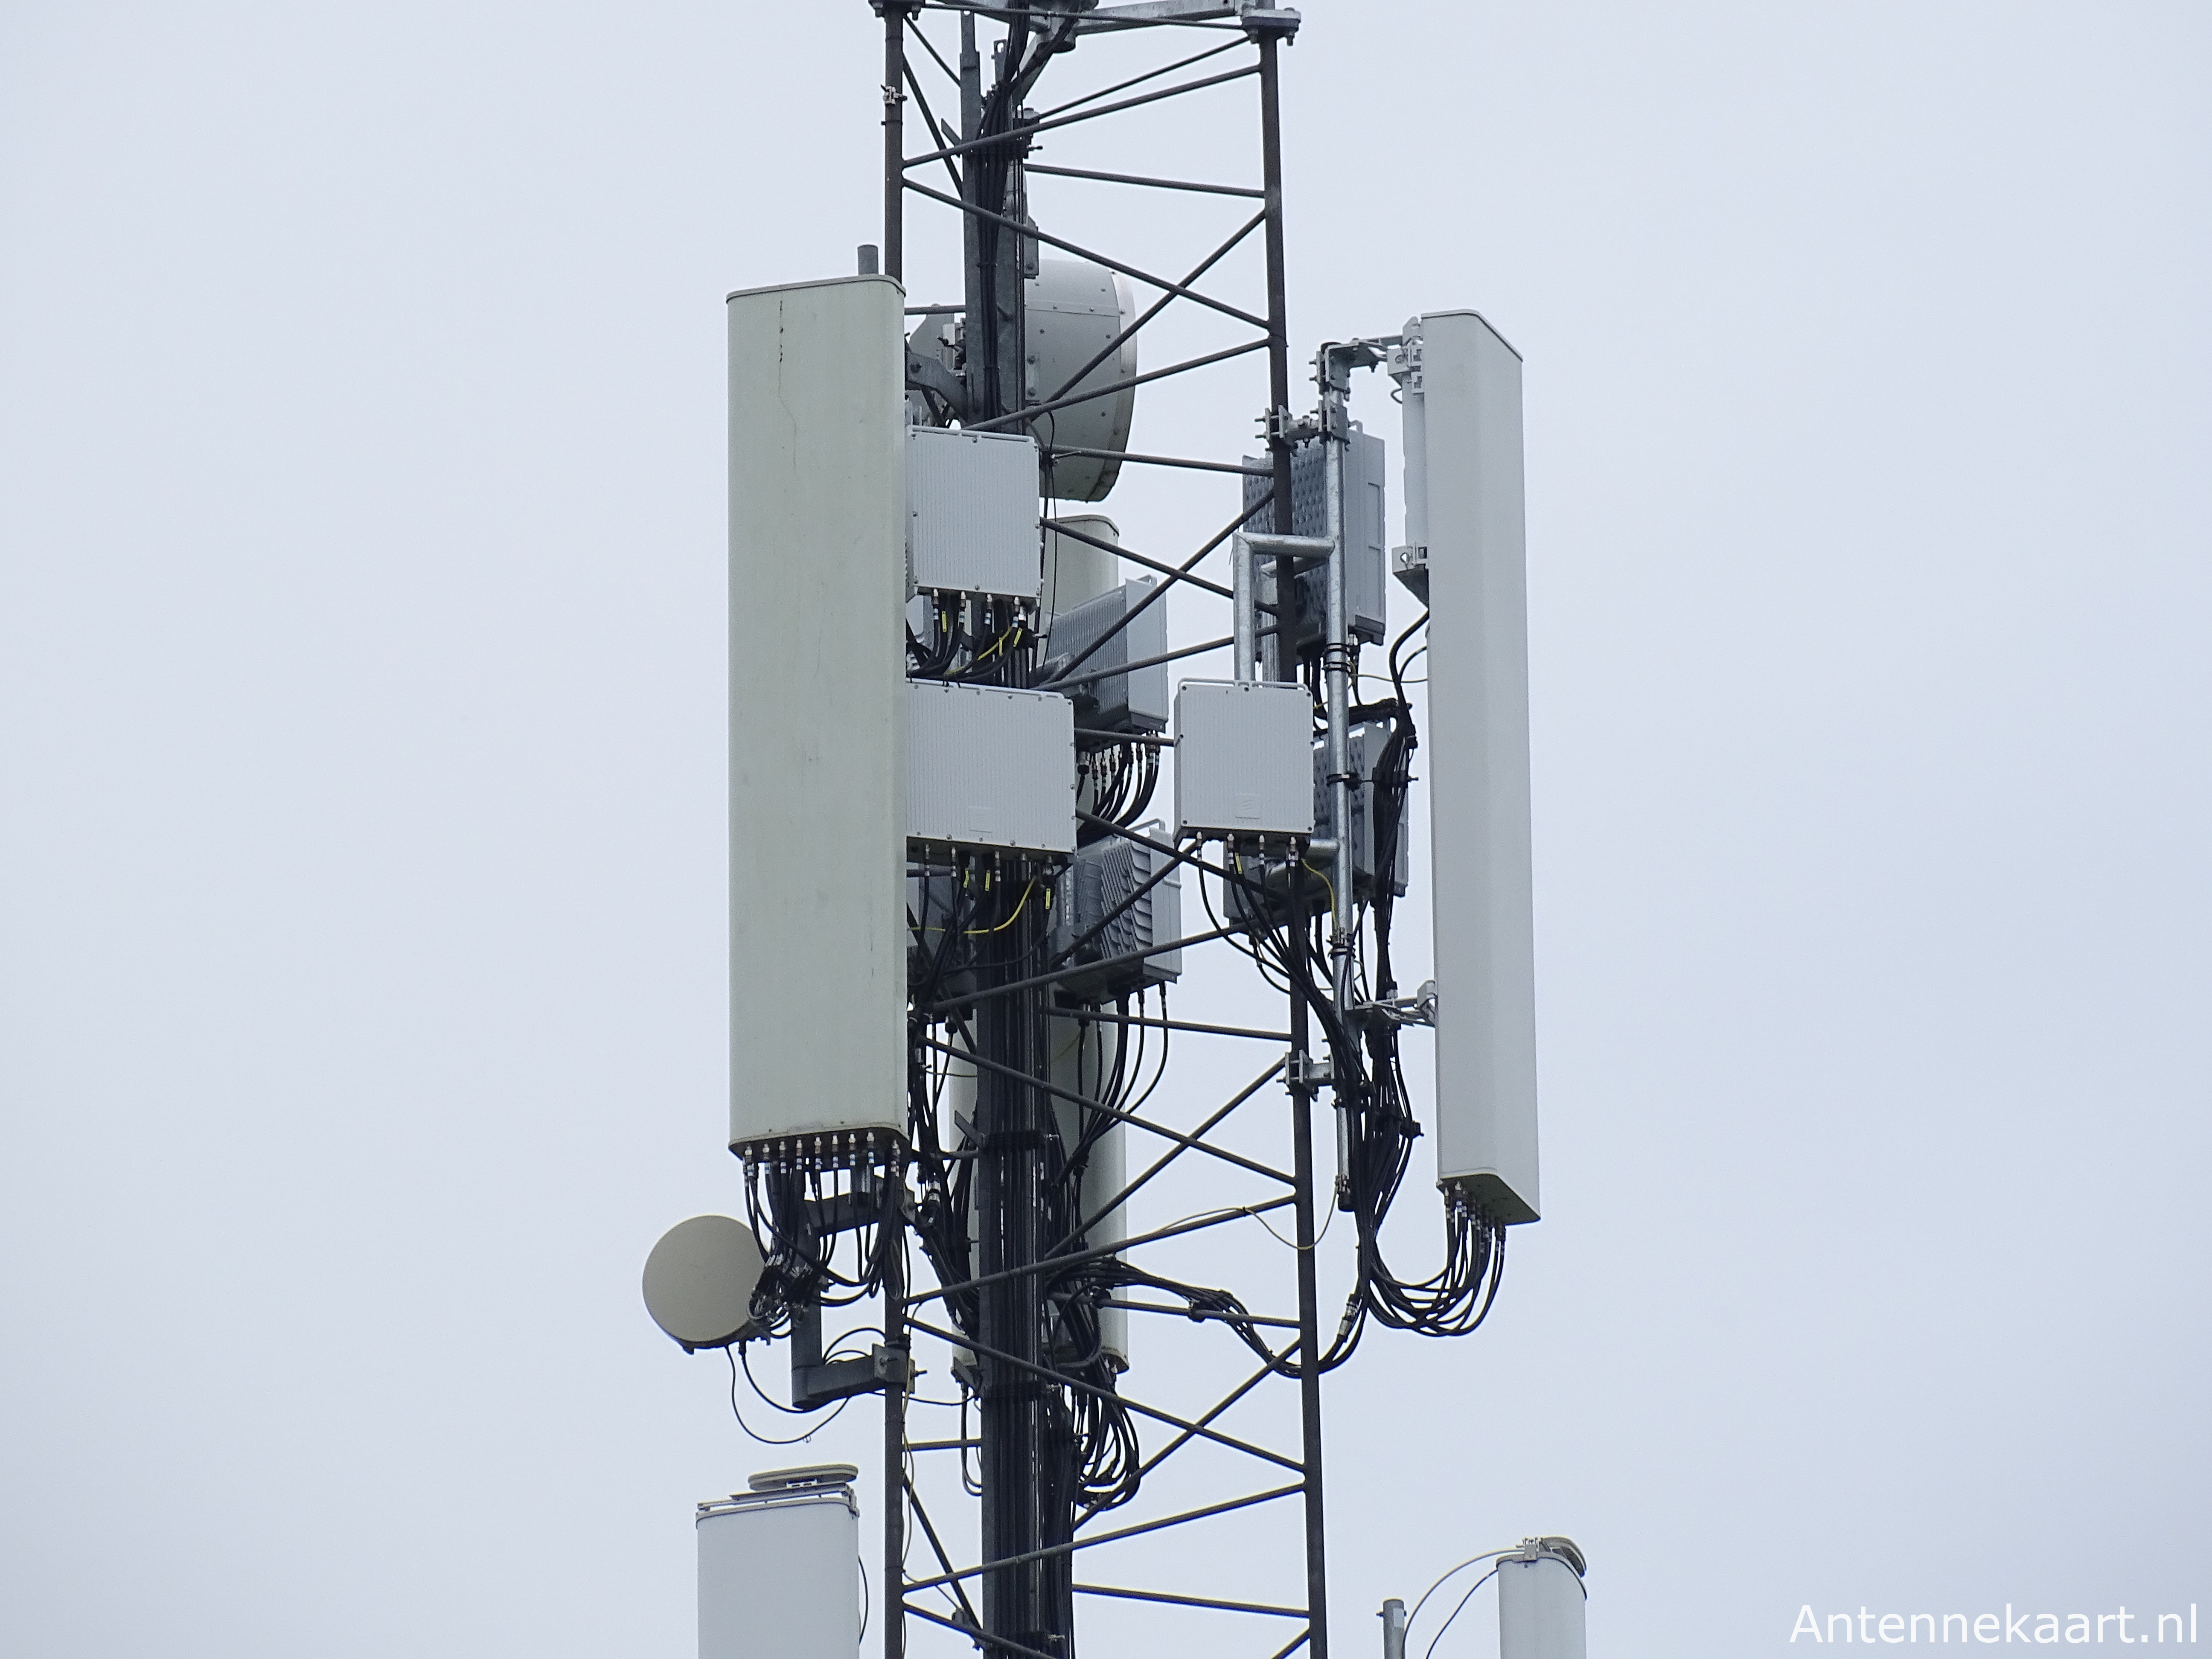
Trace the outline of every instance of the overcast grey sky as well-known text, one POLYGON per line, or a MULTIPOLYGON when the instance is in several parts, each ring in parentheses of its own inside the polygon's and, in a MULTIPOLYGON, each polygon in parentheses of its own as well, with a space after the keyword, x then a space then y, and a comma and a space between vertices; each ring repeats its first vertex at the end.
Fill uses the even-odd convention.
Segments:
MULTIPOLYGON (((724 293, 843 271, 876 230, 874 26, 862 4, 33 5, 0 7, 0 1651, 27 1656, 683 1655, 692 1643, 690 1505, 776 1461, 731 1424, 719 1358, 684 1358, 645 1322, 636 1273, 663 1226, 739 1202, 724 1127, 724 293)), ((1594 1656, 1778 1653, 1798 1609, 2212 1608, 2212 1431, 2207 1429, 2212 652, 2212 12, 2187 4, 1457 4, 1314 0, 1286 76, 1296 347, 1473 305, 1526 354, 1546 1220, 1516 1233, 1498 1314, 1468 1342, 1375 1339, 1328 1400, 1340 1647, 1372 1651, 1371 1608, 1476 1550, 1558 1530, 1588 1549, 1594 1656)), ((1242 94, 1060 155, 1228 175, 1253 153, 1242 94)), ((1139 398, 1140 447, 1231 455, 1265 399, 1255 358, 1194 390, 1139 398)), ((1228 515, 1218 482, 1149 477, 1106 504, 1136 546, 1192 545, 1228 515)), ((1041 215, 1164 261, 1212 222, 1038 191, 1041 215)), ((954 271, 941 222, 915 220, 915 295, 954 271)), ((1437 1653, 1495 1651, 1486 1604, 1437 1653)), ((866 1428, 841 1424, 816 1449, 865 1462, 866 1428)))

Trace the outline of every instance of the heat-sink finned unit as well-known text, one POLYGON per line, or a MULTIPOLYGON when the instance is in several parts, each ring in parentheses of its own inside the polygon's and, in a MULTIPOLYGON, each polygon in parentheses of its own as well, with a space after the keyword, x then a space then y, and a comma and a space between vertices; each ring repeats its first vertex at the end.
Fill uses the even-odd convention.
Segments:
POLYGON ((1048 685, 1055 674, 1072 672, 1083 683, 1066 692, 1075 702, 1078 725, 1091 730, 1152 734, 1165 731, 1169 720, 1168 665, 1159 662, 1124 673, 1103 672, 1164 654, 1167 649, 1166 599, 1152 600, 1157 580, 1146 577, 1121 585, 1060 613, 1052 621, 1042 675, 1048 685))
MULTIPOLYGON (((1180 951, 1117 962, 1181 936, 1181 881, 1179 864, 1167 852, 1114 835, 1079 849, 1073 863, 1060 878, 1055 895, 1052 941, 1054 955, 1070 951, 1071 964, 1104 964, 1061 981, 1061 989, 1074 1001, 1100 1004, 1181 976, 1180 951)), ((1164 844, 1167 839, 1165 826, 1157 822, 1141 826, 1137 832, 1164 844)))

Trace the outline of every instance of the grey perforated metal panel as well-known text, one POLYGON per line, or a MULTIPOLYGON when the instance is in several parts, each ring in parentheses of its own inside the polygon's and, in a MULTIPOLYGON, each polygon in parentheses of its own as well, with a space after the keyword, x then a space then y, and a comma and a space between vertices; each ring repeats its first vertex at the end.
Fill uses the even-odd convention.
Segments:
MULTIPOLYGON (((1181 865, 1163 850, 1117 836, 1108 836, 1079 849, 1073 865, 1060 878, 1055 894, 1052 948, 1073 967, 1104 962, 1177 939, 1181 932, 1181 865)), ((1099 1001, 1180 977, 1180 950, 1070 976, 1061 982, 1066 994, 1082 1000, 1099 1001)), ((1142 826, 1139 832, 1165 844, 1166 826, 1157 823, 1142 826)))
MULTIPOLYGON (((1083 678, 1119 665, 1160 655, 1167 652, 1167 596, 1146 605, 1158 584, 1153 578, 1125 582, 1055 617, 1046 645, 1048 674, 1070 664, 1103 639, 1075 672, 1083 678)), ((1166 730, 1169 714, 1168 665, 1161 663, 1094 680, 1068 693, 1075 699, 1079 725, 1094 729, 1155 733, 1166 730)))
MULTIPOLYGON (((1355 425, 1346 451, 1346 520, 1350 556, 1346 569, 1347 623, 1353 636, 1370 643, 1381 643, 1387 631, 1386 447, 1382 440, 1355 425)), ((1296 535, 1319 537, 1327 535, 1325 459, 1318 441, 1309 441, 1294 449, 1292 462, 1292 532, 1296 535)), ((1326 569, 1317 565, 1301 573, 1297 584, 1297 637, 1303 645, 1320 640, 1327 617, 1326 569)), ((1243 481, 1243 504, 1249 512, 1268 493, 1268 479, 1247 474, 1243 481)), ((1262 513, 1247 528, 1271 532, 1273 520, 1262 513)), ((1262 600, 1272 605, 1272 572, 1262 572, 1262 600)), ((1264 466, 1265 459, 1246 456, 1246 467, 1264 466)))

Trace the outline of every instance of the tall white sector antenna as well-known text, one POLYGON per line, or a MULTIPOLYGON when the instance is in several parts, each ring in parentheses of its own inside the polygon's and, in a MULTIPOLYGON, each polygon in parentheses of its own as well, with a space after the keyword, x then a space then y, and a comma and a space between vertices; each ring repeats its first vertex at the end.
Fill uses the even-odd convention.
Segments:
POLYGON ((1437 1008, 1435 1133, 1440 1185, 1460 1187, 1500 1222, 1518 1224, 1539 1218, 1522 373, 1520 355, 1476 312, 1425 313, 1408 321, 1388 367, 1403 391, 1407 544, 1393 558, 1401 580, 1428 601, 1428 718, 1421 738, 1431 803, 1437 1008))
POLYGON ((732 1085, 731 1148, 742 1152, 799 1146, 833 1167, 902 1140, 906 1125, 904 880, 907 744, 903 721, 908 476, 902 366, 903 289, 888 276, 867 276, 735 293, 729 296, 732 1085))

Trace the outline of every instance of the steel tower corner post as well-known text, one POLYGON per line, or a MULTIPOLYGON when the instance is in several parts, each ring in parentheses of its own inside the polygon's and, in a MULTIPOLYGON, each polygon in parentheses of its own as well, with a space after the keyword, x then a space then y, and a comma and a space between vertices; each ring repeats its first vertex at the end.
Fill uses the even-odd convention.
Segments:
MULTIPOLYGON (((1310 1051, 1309 1013, 1303 991, 1310 980, 1303 920, 1291 926, 1294 975, 1289 1010, 1291 1049, 1297 1060, 1290 1083, 1294 1164, 1300 1407, 1304 1474, 1309 1650, 1315 1659, 1328 1659, 1328 1644, 1321 1401, 1321 1370, 1311 1108, 1314 1088, 1305 1061, 1310 1051)), ((1268 331, 1269 399, 1266 434, 1273 467, 1273 517, 1275 533, 1287 536, 1294 531, 1285 239, 1284 223, 1279 41, 1272 33, 1257 39, 1261 88, 1268 331)), ((1285 556, 1275 563, 1278 626, 1290 616, 1296 589, 1296 562, 1285 556)), ((1304 918, 1303 861, 1293 860, 1291 870, 1291 915, 1304 918)))
POLYGON ((884 27, 884 64, 883 88, 883 273, 896 280, 903 281, 904 148, 902 113, 906 95, 903 83, 905 74, 904 24, 908 0, 876 0, 884 27))

